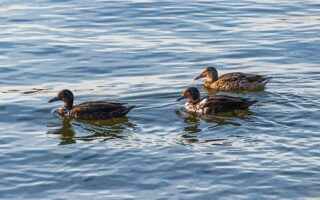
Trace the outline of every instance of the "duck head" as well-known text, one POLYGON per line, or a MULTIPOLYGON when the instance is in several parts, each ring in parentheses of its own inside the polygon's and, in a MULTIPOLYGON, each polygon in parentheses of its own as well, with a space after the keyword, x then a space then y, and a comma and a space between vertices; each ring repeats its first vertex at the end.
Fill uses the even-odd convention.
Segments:
POLYGON ((57 101, 63 101, 64 103, 64 107, 70 109, 74 106, 73 105, 74 98, 73 94, 70 90, 64 89, 59 92, 57 96, 47 102, 50 103, 57 101))
POLYGON ((218 80, 218 74, 217 70, 213 67, 210 66, 206 68, 200 75, 193 79, 193 80, 197 80, 203 78, 207 78, 207 81, 210 82, 216 82, 214 81, 218 80))
POLYGON ((198 89, 194 87, 190 87, 186 89, 182 94, 176 101, 179 101, 183 99, 188 99, 189 101, 190 102, 195 103, 199 101, 200 99, 200 93, 198 89))

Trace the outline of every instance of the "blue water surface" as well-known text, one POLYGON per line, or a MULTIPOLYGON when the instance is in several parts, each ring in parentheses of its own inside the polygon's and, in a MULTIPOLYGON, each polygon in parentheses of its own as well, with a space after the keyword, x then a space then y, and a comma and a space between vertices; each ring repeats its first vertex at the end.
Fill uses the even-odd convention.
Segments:
POLYGON ((180 199, 320 199, 320 105, 320 15, 320 3, 315 0, 267 0, 255 1, 217 0, 170 1, 164 0, 1 0, 0 8, 0 199, 180 199), (220 74, 237 71, 267 75, 273 77, 264 92, 244 92, 231 94, 259 100, 250 110, 233 114, 213 116, 194 116, 183 111, 183 103, 174 102, 185 88, 191 86, 197 86, 203 95, 213 92, 202 88, 201 81, 191 81, 208 65, 216 66, 220 74), (72 90, 76 97, 76 103, 92 100, 116 100, 138 106, 125 118, 91 122, 57 117, 55 110, 60 104, 46 104, 60 90, 66 88, 72 90))

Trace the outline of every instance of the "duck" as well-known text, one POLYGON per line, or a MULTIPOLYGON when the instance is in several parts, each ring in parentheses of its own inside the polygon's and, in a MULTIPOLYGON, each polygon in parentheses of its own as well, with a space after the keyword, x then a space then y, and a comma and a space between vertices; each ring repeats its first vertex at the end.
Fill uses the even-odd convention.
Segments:
POLYGON ((257 102, 257 100, 250 100, 245 98, 225 95, 213 95, 202 98, 200 98, 200 93, 198 89, 194 87, 188 87, 177 100, 178 101, 182 100, 183 99, 188 99, 188 100, 184 107, 187 111, 196 113, 201 114, 214 114, 226 112, 233 112, 236 110, 242 109, 246 109, 257 102))
POLYGON ((197 80, 203 78, 207 78, 207 79, 203 84, 204 87, 216 90, 263 90, 265 89, 265 85, 270 81, 271 77, 269 77, 261 75, 252 74, 239 72, 228 73, 218 77, 218 73, 215 67, 209 66, 210 67, 206 67, 204 71, 198 76, 193 80, 197 80))
POLYGON ((78 105, 73 105, 74 100, 74 96, 72 92, 67 89, 63 89, 57 94, 58 95, 47 102, 50 103, 57 101, 62 101, 63 105, 59 108, 58 112, 61 116, 65 116, 72 117, 77 119, 94 120, 116 118, 125 116, 128 112, 134 108, 134 106, 127 106, 123 103, 104 101, 97 101, 85 102, 78 105))

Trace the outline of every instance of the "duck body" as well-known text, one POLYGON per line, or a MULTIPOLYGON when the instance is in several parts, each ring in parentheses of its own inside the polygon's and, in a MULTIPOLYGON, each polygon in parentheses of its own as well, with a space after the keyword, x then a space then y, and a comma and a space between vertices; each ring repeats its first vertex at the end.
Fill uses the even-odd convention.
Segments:
POLYGON ((214 114, 226 112, 232 112, 236 110, 242 109, 246 109, 258 101, 254 100, 252 101, 245 98, 229 96, 225 95, 215 95, 213 96, 209 96, 202 99, 198 102, 187 102, 184 107, 187 111, 191 112, 195 112, 201 114, 214 114))
POLYGON ((105 119, 121 117, 125 116, 130 110, 134 108, 134 106, 127 106, 123 103, 104 101, 95 101, 82 103, 73 107, 73 93, 69 90, 63 90, 58 93, 58 96, 50 100, 49 103, 56 101, 63 101, 64 105, 60 107, 58 111, 61 116, 65 116, 72 117, 77 119, 96 120, 101 119, 105 119))
POLYGON ((242 72, 233 72, 235 73, 231 73, 225 74, 218 79, 217 81, 213 82, 205 81, 203 85, 208 88, 219 90, 264 90, 267 82, 268 78, 260 75, 241 73, 242 72))
POLYGON ((67 108, 63 106, 59 108, 59 114, 62 116, 68 116, 73 117, 79 119, 93 119, 91 120, 104 119, 122 117, 126 115, 130 110, 134 108, 134 106, 125 106, 125 104, 121 103, 102 101, 95 101, 91 102, 86 102, 75 106, 70 109, 67 108))
POLYGON ((266 76, 238 72, 228 73, 223 75, 219 77, 216 69, 212 67, 208 67, 199 76, 195 78, 195 80, 206 77, 207 79, 203 84, 204 87, 219 90, 263 90, 265 89, 265 85, 269 82, 271 78, 266 76))
POLYGON ((249 100, 245 98, 225 95, 218 95, 208 96, 201 99, 200 98, 200 94, 197 88, 191 87, 184 91, 183 95, 179 98, 176 100, 180 100, 185 98, 189 99, 188 100, 184 107, 187 111, 191 112, 195 112, 201 114, 214 114, 226 112, 232 112, 236 110, 249 108, 252 105, 258 101, 254 100, 249 100))

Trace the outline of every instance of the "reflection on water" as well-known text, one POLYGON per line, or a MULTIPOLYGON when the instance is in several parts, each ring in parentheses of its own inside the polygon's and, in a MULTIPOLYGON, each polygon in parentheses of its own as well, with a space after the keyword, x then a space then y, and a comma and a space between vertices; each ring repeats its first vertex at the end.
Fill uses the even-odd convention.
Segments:
POLYGON ((208 138, 198 137, 198 133, 211 129, 213 130, 220 126, 226 126, 230 125, 235 127, 243 125, 245 122, 245 120, 250 120, 254 113, 249 110, 237 110, 233 112, 221 113, 214 115, 203 115, 195 113, 187 112, 186 110, 182 111, 178 109, 174 112, 178 117, 182 119, 185 125, 183 130, 187 133, 181 136, 180 144, 187 145, 185 144, 202 143, 206 143, 212 145, 225 145, 229 146, 233 143, 229 139, 230 137, 234 138, 235 137, 242 137, 237 135, 228 136, 224 136, 221 138, 216 138, 212 139, 212 137, 215 137, 215 133, 213 131, 208 138), (209 124, 202 129, 203 123, 209 124))
POLYGON ((250 119, 250 116, 254 114, 254 113, 249 110, 237 110, 233 112, 221 113, 213 115, 204 115, 195 113, 187 112, 185 109, 183 113, 181 110, 176 110, 175 112, 178 117, 182 118, 186 126, 184 128, 185 131, 191 133, 196 133, 201 131, 202 129, 198 128, 201 122, 212 123, 212 127, 220 126, 225 125, 241 126, 244 122, 240 121, 243 120, 250 119), (238 122, 235 120, 237 119, 241 120, 238 122))
POLYGON ((105 141, 112 139, 125 139, 130 133, 133 130, 135 125, 130 122, 127 117, 119 118, 114 118, 106 120, 100 120, 96 121, 90 120, 83 120, 75 119, 67 117, 59 117, 52 120, 47 124, 49 129, 47 133, 50 134, 60 135, 61 140, 60 144, 64 145, 65 144, 70 144, 75 143, 78 141, 90 141, 94 140, 105 141))
POLYGON ((228 138, 214 139, 205 139, 197 138, 196 136, 192 135, 191 135, 186 134, 181 136, 180 144, 185 145, 191 145, 195 143, 200 144, 218 145, 227 146, 231 146, 232 144, 232 143, 228 138))
POLYGON ((195 113, 188 112, 185 110, 176 109, 175 113, 179 118, 183 120, 184 124, 183 130, 187 133, 182 135, 180 141, 179 139, 179 144, 186 145, 194 144, 219 145, 231 146, 233 138, 239 138, 243 136, 237 135, 226 135, 216 134, 217 128, 221 126, 230 126, 235 128, 244 125, 246 121, 249 121, 254 114, 251 110, 237 110, 233 112, 221 113, 213 115, 203 115, 195 113), (198 133, 209 130, 210 134, 206 136, 200 135, 198 133))
POLYGON ((191 1, 167 0, 33 0, 25 1, 2 0, 0 4, 0 100, 0 199, 91 199, 147 199, 226 199, 320 199, 319 146, 320 92, 319 21, 320 6, 318 0, 282 0, 241 1, 235 0, 195 0, 191 1), (199 116, 177 109, 182 105, 172 102, 185 88, 192 86, 199 87, 203 96, 216 93, 201 87, 202 81, 192 81, 208 64, 217 67, 220 74, 239 71, 274 77, 263 92, 216 92, 258 100, 249 110, 210 116, 199 116), (53 106, 46 103, 58 91, 66 88, 76 91, 75 103, 96 100, 116 100, 139 106, 125 118, 94 122, 55 117, 50 112, 53 106))

